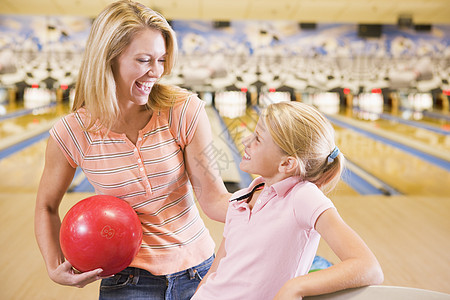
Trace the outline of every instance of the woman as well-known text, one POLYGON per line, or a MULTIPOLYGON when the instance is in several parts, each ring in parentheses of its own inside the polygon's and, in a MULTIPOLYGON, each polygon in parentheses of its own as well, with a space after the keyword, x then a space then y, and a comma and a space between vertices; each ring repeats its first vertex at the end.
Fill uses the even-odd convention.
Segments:
POLYGON ((112 277, 102 279, 100 291, 100 299, 137 299, 141 295, 147 299, 164 299, 166 294, 177 299, 189 299, 213 260, 214 244, 200 217, 194 201, 193 191, 203 210, 210 218, 224 222, 229 195, 222 181, 216 165, 203 153, 212 142, 211 130, 203 104, 195 95, 181 88, 160 84, 158 79, 171 72, 177 53, 176 37, 166 20, 161 15, 138 3, 124 0, 109 5, 94 21, 87 43, 77 82, 73 112, 60 120, 52 129, 46 152, 46 161, 37 196, 35 218, 36 237, 51 279, 60 284, 82 287, 100 278, 101 269, 79 274, 63 257, 58 238, 60 223, 58 208, 74 176, 76 167, 80 167, 94 187, 97 194, 108 194, 128 201, 140 217, 144 236, 141 249, 129 268, 112 277))

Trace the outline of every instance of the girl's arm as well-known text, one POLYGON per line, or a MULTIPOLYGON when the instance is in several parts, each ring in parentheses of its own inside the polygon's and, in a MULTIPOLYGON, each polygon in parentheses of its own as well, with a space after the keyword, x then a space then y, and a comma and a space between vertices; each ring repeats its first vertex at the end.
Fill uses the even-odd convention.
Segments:
POLYGON ((64 285, 68 285, 82 287, 100 278, 98 276, 102 271, 101 269, 76 275, 69 262, 64 262, 64 258, 59 243, 59 231, 61 223, 58 211, 62 199, 74 176, 75 170, 69 163, 52 137, 48 142, 45 157, 45 164, 37 195, 35 211, 35 233, 38 244, 46 265, 49 276, 54 282, 64 285))
POLYGON ((330 293, 335 291, 369 285, 381 284, 384 278, 381 268, 375 256, 355 231, 352 230, 342 219, 335 209, 329 209, 321 214, 316 223, 316 229, 334 252, 339 258, 341 262, 326 269, 310 273, 306 275, 297 277, 288 281, 277 294, 275 299, 301 299, 301 297, 330 293))
POLYGON ((200 283, 197 288, 197 291, 200 287, 200 286, 206 282, 208 277, 213 273, 216 271, 221 259, 226 256, 225 243, 225 238, 223 238, 218 250, 215 258, 209 270, 205 276, 202 279, 200 283))
POLYGON ((228 206, 228 201, 231 195, 226 188, 221 177, 216 159, 213 155, 215 153, 214 149, 211 130, 211 126, 207 116, 206 111, 202 109, 199 118, 197 128, 192 141, 185 147, 185 159, 187 171, 197 199, 202 209, 209 218, 217 221, 224 222, 228 206))

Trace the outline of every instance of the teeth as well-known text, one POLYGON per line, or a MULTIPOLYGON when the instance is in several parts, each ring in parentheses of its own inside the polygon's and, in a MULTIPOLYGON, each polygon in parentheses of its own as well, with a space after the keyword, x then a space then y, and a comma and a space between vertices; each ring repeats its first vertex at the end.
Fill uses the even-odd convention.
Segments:
POLYGON ((250 156, 246 153, 244 153, 244 158, 246 159, 250 159, 250 156))
POLYGON ((153 82, 141 82, 139 81, 137 82, 143 86, 148 88, 152 86, 153 82))

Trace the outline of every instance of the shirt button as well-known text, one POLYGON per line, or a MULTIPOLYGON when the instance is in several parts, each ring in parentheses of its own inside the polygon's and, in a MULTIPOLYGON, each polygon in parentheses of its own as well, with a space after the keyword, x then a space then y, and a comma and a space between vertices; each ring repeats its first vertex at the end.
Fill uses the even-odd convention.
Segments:
POLYGON ((140 170, 141 171, 145 170, 141 167, 140 170))
POLYGON ((139 157, 138 162, 141 163, 141 159, 139 157))
POLYGON ((133 150, 135 153, 139 151, 138 150, 137 148, 133 148, 135 149, 133 150))
POLYGON ((141 141, 143 139, 140 137, 139 136, 138 141, 141 141))

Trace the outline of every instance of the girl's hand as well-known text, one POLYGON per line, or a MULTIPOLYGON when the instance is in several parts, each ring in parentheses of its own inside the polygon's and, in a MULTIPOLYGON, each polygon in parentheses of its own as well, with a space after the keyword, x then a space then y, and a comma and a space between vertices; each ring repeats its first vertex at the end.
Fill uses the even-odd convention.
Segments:
POLYGON ((88 284, 89 284, 103 278, 99 275, 104 271, 101 269, 97 269, 88 272, 80 273, 74 270, 72 265, 67 261, 66 261, 60 265, 54 270, 49 273, 50 278, 57 283, 64 285, 73 286, 80 288, 82 288, 88 284))

